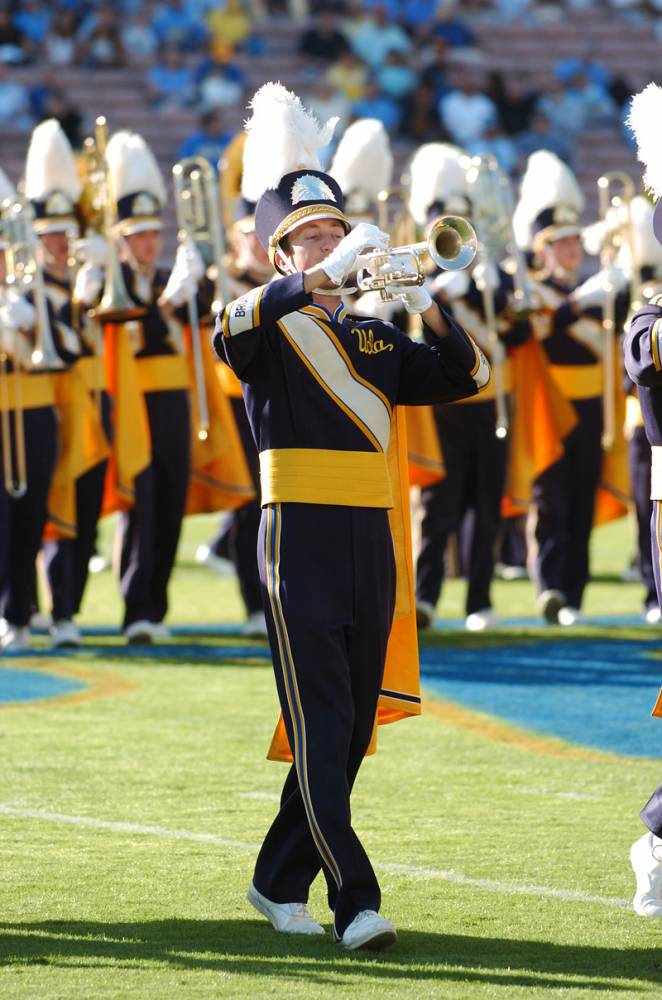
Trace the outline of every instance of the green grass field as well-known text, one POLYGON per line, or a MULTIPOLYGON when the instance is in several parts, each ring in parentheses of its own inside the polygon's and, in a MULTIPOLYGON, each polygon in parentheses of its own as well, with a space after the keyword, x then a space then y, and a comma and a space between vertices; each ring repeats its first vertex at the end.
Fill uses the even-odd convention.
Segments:
MULTIPOLYGON (((6 659, 2 667, 79 674, 90 682, 92 695, 0 708, 2 906, 0 912, 0 998, 208 998, 449 997, 662 997, 662 922, 638 918, 626 904, 634 892, 628 847, 643 831, 637 810, 660 778, 660 762, 571 752, 569 747, 497 740, 489 726, 465 728, 433 711, 381 731, 379 753, 363 767, 353 796, 354 823, 373 859, 384 890, 383 912, 399 925, 399 942, 384 954, 343 953, 327 939, 298 939, 277 935, 244 901, 257 846, 270 821, 286 769, 263 759, 276 717, 276 697, 264 647, 257 643, 255 661, 239 665, 213 652, 192 664, 174 654, 168 661, 120 657, 116 640, 102 657, 85 652, 63 659, 6 659)), ((209 518, 188 522, 172 592, 171 621, 210 623, 241 619, 234 581, 217 579, 193 563, 194 546, 211 532, 209 518)), ((632 615, 640 610, 642 587, 616 582, 631 553, 629 527, 624 522, 595 533, 595 581, 588 590, 587 611, 632 615)), ((82 623, 118 622, 119 605, 110 573, 92 580, 82 623)), ((505 615, 533 614, 532 586, 526 583, 496 584, 496 610, 505 615)), ((443 614, 461 616, 463 585, 452 580, 444 594, 443 614)), ((329 926, 322 885, 313 886, 312 911, 329 926)), ((467 643, 464 633, 450 633, 430 642, 467 643)))

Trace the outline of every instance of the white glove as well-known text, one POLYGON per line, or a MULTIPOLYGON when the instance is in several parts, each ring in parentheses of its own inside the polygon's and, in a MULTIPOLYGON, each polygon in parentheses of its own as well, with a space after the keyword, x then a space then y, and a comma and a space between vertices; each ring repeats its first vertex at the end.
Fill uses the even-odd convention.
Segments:
POLYGON ((6 327, 13 331, 18 330, 31 330, 34 326, 36 318, 36 313, 34 308, 23 296, 17 295, 13 295, 6 299, 4 303, 0 306, 0 327, 6 327))
POLYGON ((499 286, 500 282, 497 268, 492 262, 486 263, 479 261, 473 269, 472 276, 477 289, 481 292, 486 290, 495 291, 499 286))
POLYGON ((619 268, 611 267, 602 270, 588 278, 585 282, 573 291, 569 297, 570 301, 582 310, 603 306, 606 299, 608 285, 615 295, 624 288, 627 283, 626 274, 619 268))
POLYGON ((198 284, 205 271, 203 260, 197 248, 193 242, 187 239, 182 241, 178 246, 174 265, 165 288, 159 299, 160 304, 167 302, 176 307, 181 306, 196 294, 198 284))
POLYGON ((87 237, 75 240, 73 246, 74 254, 77 260, 96 265, 101 268, 105 268, 108 257, 108 244, 106 238, 100 235, 94 235, 87 237))
POLYGON ((403 303, 408 314, 413 315, 424 313, 432 304, 433 301, 427 289, 423 286, 413 286, 408 288, 399 290, 398 294, 403 303))
POLYGON ((346 236, 339 243, 329 256, 322 262, 321 266, 324 272, 336 286, 340 286, 348 275, 356 268, 356 259, 358 254, 371 249, 383 250, 388 248, 389 242, 389 236, 374 225, 366 223, 360 223, 346 236))
POLYGON ((82 265, 77 273, 72 296, 73 301, 81 303, 86 306, 91 306, 97 302, 103 285, 104 275, 100 267, 96 263, 89 262, 82 265))
POLYGON ((442 293, 444 299, 449 302, 465 296, 469 290, 470 284, 469 276, 466 270, 459 270, 455 271, 443 271, 433 280, 433 291, 442 293))

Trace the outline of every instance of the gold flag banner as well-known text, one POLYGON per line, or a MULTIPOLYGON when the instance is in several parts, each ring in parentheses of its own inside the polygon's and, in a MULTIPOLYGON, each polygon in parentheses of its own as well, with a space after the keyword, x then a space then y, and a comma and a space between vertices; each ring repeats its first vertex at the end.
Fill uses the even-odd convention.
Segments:
POLYGON ((45 530, 45 539, 75 538, 77 533, 76 480, 110 455, 110 448, 102 425, 100 412, 89 392, 86 380, 78 364, 68 370, 54 375, 55 401, 59 416, 58 429, 58 453, 48 498, 48 519, 45 530))
POLYGON ((429 406, 411 406, 405 408, 409 474, 409 482, 411 486, 427 487, 436 484, 445 478, 446 472, 441 445, 435 421, 433 408, 429 406))
POLYGON ((628 513, 628 503, 631 497, 631 485, 627 449, 627 442, 625 434, 627 401, 619 365, 616 365, 614 374, 615 424, 614 442, 611 449, 603 451, 600 479, 596 498, 594 514, 594 525, 604 524, 622 517, 628 513))

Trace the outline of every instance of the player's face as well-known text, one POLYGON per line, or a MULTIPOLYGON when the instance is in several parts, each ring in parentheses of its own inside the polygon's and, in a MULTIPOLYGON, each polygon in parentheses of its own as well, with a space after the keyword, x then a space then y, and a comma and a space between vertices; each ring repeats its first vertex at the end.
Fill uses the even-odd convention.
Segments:
POLYGON ((579 236, 565 236, 548 244, 546 248, 553 258, 555 266, 569 272, 575 272, 580 269, 583 259, 583 249, 579 236))
POLYGON ((154 230, 150 229, 128 235, 125 238, 128 247, 132 255, 140 266, 145 267, 150 267, 155 265, 160 256, 162 243, 162 234, 160 230, 154 230))
POLYGON ((293 271, 299 272, 304 271, 320 263, 328 257, 345 235, 345 230, 342 224, 332 219, 322 219, 302 225, 289 234, 290 252, 287 257, 292 266, 293 271))
POLYGON ((47 233, 41 235, 41 240, 44 248, 47 261, 52 260, 59 267, 66 268, 69 257, 69 240, 66 231, 59 231, 55 232, 47 233))

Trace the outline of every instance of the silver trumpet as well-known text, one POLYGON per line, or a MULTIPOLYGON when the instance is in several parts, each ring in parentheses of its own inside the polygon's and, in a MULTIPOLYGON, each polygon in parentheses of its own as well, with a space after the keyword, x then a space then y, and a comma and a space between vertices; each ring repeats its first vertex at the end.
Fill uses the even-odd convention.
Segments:
MULTIPOLYGON (((468 267, 475 258, 478 245, 476 232, 468 221, 458 216, 444 215, 434 220, 429 229, 426 240, 383 250, 368 251, 357 256, 358 270, 356 276, 356 287, 362 291, 379 291, 382 301, 396 301, 399 297, 398 290, 423 285, 426 277, 421 258, 428 255, 438 267, 444 270, 459 270, 468 267)), ((339 292, 343 293, 355 290, 351 288, 340 288, 339 292)))

